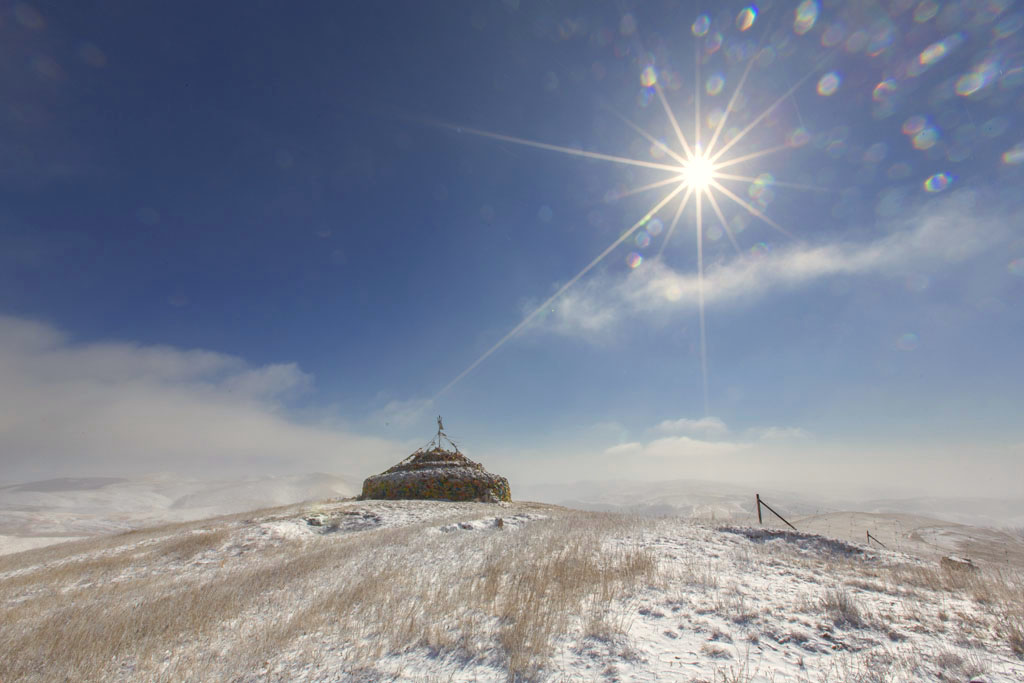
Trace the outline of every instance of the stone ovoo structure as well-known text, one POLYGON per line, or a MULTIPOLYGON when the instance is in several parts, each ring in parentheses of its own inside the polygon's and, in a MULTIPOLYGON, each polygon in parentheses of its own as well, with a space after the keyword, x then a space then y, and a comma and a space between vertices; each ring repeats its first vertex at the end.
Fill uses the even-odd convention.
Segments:
POLYGON ((437 500, 494 502, 511 500, 509 483, 506 478, 487 472, 481 464, 471 461, 460 452, 457 445, 445 435, 440 417, 438 417, 438 434, 427 446, 416 451, 403 461, 380 474, 369 477, 363 483, 361 499, 432 499, 437 500), (450 444, 452 450, 444 449, 442 439, 450 444))

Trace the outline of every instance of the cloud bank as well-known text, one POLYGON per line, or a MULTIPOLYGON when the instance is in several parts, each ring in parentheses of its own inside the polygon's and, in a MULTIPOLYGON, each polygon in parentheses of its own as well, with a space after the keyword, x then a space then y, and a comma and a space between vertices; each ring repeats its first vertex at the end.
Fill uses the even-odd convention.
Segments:
MULTIPOLYGON (((908 268, 935 269, 965 260, 998 244, 1007 234, 1003 223, 991 217, 981 219, 970 198, 952 198, 931 206, 912 220, 896 226, 893 233, 862 243, 844 241, 814 244, 796 242, 754 255, 749 254, 707 267, 704 278, 705 303, 716 306, 749 304, 770 294, 802 288, 829 276, 905 275, 908 268)), ((698 273, 677 271, 662 261, 651 261, 626 274, 605 274, 591 279, 562 296, 536 327, 559 334, 594 339, 629 316, 662 319, 666 312, 697 308, 699 300, 698 273)))
POLYGON ((306 472, 320 470, 361 475, 381 469, 408 450, 404 445, 353 433, 335 426, 302 424, 288 414, 288 401, 312 388, 312 378, 293 363, 252 366, 239 358, 215 352, 113 342, 83 344, 72 341, 51 325, 0 315, 0 465, 5 481, 66 475, 133 474, 165 470, 193 474, 306 472))

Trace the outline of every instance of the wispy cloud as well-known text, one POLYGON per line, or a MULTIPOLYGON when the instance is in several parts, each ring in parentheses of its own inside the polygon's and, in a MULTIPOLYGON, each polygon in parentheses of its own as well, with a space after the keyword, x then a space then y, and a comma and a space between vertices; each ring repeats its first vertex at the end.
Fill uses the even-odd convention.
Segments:
MULTIPOLYGON (((757 255, 748 255, 708 266, 704 279, 705 301, 711 305, 739 305, 749 303, 778 292, 793 290, 830 276, 883 275, 904 275, 909 267, 928 270, 964 260, 994 246, 1006 237, 1005 223, 992 216, 980 217, 969 198, 952 197, 944 202, 933 204, 912 219, 891 227, 893 232, 877 239, 861 243, 845 241, 813 244, 794 242, 757 255)), ((697 307, 699 286, 697 272, 680 272, 660 261, 651 261, 625 275, 605 274, 564 295, 538 326, 555 333, 593 338, 607 332, 625 317, 663 314, 667 311, 697 307)))
POLYGON ((726 425, 719 417, 705 417, 698 419, 681 418, 676 420, 665 420, 658 424, 656 428, 660 432, 672 434, 699 434, 709 436, 721 436, 727 434, 729 430, 726 425))
POLYGON ((157 470, 172 470, 190 473, 309 471, 313 469, 357 474, 378 469, 405 452, 400 444, 335 428, 305 424, 289 416, 289 398, 311 389, 314 380, 292 363, 252 367, 240 358, 216 352, 114 342, 83 344, 72 341, 52 326, 0 315, 0 467, 8 478, 100 473, 138 473, 157 470))
POLYGON ((702 440, 684 436, 674 436, 656 439, 648 442, 632 442, 615 445, 605 450, 605 455, 649 458, 673 459, 733 454, 749 448, 749 444, 737 442, 713 441, 702 440))
POLYGON ((373 412, 370 417, 371 422, 405 429, 414 425, 423 420, 435 403, 429 399, 414 399, 402 400, 394 399, 389 401, 381 408, 373 412))

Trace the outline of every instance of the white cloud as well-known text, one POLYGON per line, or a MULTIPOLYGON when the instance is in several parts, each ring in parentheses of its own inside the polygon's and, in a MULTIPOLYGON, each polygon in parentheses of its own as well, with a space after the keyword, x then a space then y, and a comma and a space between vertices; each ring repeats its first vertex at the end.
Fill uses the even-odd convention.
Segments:
POLYGON ((627 442, 607 448, 604 452, 607 455, 616 456, 637 454, 643 451, 644 445, 637 442, 627 442))
POLYGON ((681 418, 676 420, 665 420, 658 424, 656 430, 671 434, 702 434, 708 436, 720 436, 729 433, 726 424, 718 417, 705 417, 698 419, 681 418))
MULTIPOLYGON (((964 260, 991 247, 1006 236, 1004 224, 993 218, 980 218, 970 199, 954 197, 935 205, 886 236, 864 243, 845 241, 816 244, 794 242, 758 256, 739 257, 707 267, 704 279, 705 302, 716 305, 749 303, 775 292, 796 289, 826 277, 844 275, 903 275, 910 266, 924 271, 964 260)), ((593 278, 583 286, 565 293, 543 320, 541 326, 555 333, 593 338, 596 333, 607 331, 628 315, 645 315, 659 321, 667 311, 696 307, 698 303, 698 278, 695 272, 679 272, 659 261, 652 260, 625 275, 604 275, 593 278)))
POLYGON ((252 471, 265 472, 324 470, 359 474, 377 470, 404 454, 403 445, 330 427, 303 424, 289 417, 285 399, 312 386, 312 378, 291 363, 252 367, 239 358, 215 352, 112 342, 79 344, 48 325, 0 315, 0 466, 8 479, 68 474, 137 473, 158 470, 200 473, 252 471))
POLYGON ((670 459, 733 454, 745 450, 749 445, 736 442, 709 441, 697 439, 685 436, 674 436, 657 439, 646 443, 632 442, 613 446, 605 450, 605 455, 670 459))

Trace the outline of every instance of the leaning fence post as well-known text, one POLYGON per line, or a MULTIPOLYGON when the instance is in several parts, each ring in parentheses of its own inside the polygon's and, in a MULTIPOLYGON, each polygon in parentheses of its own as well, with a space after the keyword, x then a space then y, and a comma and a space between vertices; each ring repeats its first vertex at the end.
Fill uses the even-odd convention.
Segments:
POLYGON ((764 502, 760 501, 759 494, 758 499, 759 503, 765 507, 788 526, 795 531, 797 531, 796 527, 774 510, 771 506, 764 502))
POLYGON ((759 525, 763 524, 762 523, 761 503, 760 499, 759 494, 755 494, 756 496, 756 503, 759 525))

